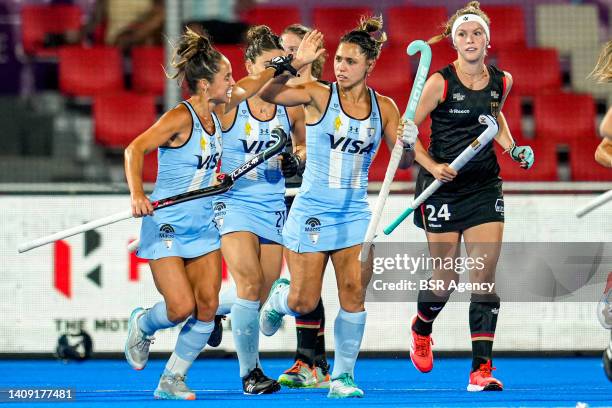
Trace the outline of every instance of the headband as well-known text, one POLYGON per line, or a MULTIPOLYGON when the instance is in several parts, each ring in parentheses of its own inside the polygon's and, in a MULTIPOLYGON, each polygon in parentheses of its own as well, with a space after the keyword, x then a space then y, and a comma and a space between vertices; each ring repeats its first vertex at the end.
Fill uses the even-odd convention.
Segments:
POLYGON ((490 33, 488 24, 484 20, 484 19, 479 16, 475 14, 465 14, 458 17, 453 24, 451 34, 452 32, 452 37, 453 45, 455 42, 455 35, 457 30, 461 24, 472 21, 480 24, 483 28, 485 32, 488 42, 490 42, 490 33))

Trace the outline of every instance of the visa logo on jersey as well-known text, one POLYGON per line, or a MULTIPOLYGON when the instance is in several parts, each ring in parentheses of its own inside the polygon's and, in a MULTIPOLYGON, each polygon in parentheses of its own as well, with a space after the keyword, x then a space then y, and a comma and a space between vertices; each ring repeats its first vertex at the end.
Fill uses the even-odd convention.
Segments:
POLYGON ((249 142, 243 139, 238 139, 242 142, 244 151, 246 153, 257 154, 266 149, 274 145, 276 140, 260 141, 255 141, 249 142))
POLYGON ((361 140, 352 139, 352 138, 344 136, 340 136, 338 137, 332 134, 327 133, 330 139, 330 144, 331 148, 335 150, 339 150, 343 152, 355 154, 364 154, 372 152, 374 147, 374 143, 368 143, 361 140))
POLYGON ((219 160, 220 153, 216 153, 213 155, 209 155, 204 158, 200 155, 195 155, 198 159, 197 169, 199 170, 203 168, 207 169, 211 169, 216 167, 219 160))

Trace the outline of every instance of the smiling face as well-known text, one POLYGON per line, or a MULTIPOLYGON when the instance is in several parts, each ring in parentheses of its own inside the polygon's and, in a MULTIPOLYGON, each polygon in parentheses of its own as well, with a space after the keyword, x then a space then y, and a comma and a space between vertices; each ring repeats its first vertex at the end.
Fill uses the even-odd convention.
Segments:
POLYGON ((339 45, 334 58, 334 71, 336 79, 341 86, 346 88, 351 87, 360 81, 363 81, 368 73, 370 73, 373 68, 375 61, 366 59, 366 55, 362 51, 360 46, 356 44, 343 42, 339 45))
POLYGON ((228 59, 223 56, 219 62, 219 71, 214 76, 212 82, 205 84, 210 102, 212 102, 216 104, 229 103, 231 96, 232 89, 235 84, 232 74, 231 64, 228 59))
POLYGON ((484 58, 488 41, 483 27, 478 22, 470 21, 460 25, 457 30, 453 39, 454 44, 460 57, 469 62, 475 62, 484 58))

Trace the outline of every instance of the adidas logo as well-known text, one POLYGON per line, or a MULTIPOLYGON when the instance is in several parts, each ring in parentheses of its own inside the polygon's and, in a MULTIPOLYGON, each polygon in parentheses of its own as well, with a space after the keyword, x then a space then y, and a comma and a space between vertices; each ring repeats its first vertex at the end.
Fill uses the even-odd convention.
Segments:
POLYGON ((499 309, 497 308, 493 308, 492 310, 491 308, 491 313, 495 315, 497 315, 499 311, 499 309))
POLYGON ((250 393, 254 391, 255 387, 253 384, 248 384, 246 388, 246 391, 250 393))

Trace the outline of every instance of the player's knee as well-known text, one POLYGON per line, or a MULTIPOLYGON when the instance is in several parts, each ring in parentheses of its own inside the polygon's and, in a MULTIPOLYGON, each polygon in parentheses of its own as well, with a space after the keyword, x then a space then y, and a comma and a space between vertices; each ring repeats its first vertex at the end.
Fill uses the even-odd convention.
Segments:
POLYGON ((216 313, 218 306, 218 296, 210 296, 196 295, 196 301, 197 319, 203 321, 209 321, 213 319, 216 313))
POLYGON ((254 301, 259 300, 262 289, 262 282, 254 280, 250 281, 242 282, 237 285, 237 291, 238 297, 246 300, 250 300, 254 301))
POLYGON ((288 298, 288 304, 289 308, 300 315, 304 315, 309 313, 316 309, 319 302, 319 297, 307 296, 296 294, 292 295, 291 292, 288 298))
POLYGON ((186 299, 182 299, 181 301, 167 302, 167 311, 168 319, 173 322, 181 322, 185 320, 195 312, 196 306, 194 298, 188 298, 186 299))

